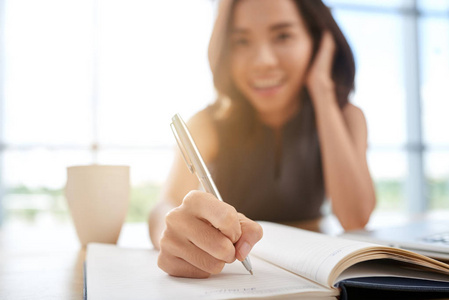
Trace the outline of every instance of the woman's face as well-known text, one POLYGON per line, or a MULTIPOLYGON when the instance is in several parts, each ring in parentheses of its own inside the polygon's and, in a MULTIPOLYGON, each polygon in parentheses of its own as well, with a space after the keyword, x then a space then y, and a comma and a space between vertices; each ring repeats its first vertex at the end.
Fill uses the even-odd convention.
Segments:
POLYGON ((262 118, 267 117, 289 116, 296 111, 298 104, 298 94, 303 85, 306 73, 312 53, 313 42, 300 16, 296 6, 292 0, 239 0, 236 4, 230 37, 231 49, 231 75, 234 83, 237 87, 248 99, 262 118))

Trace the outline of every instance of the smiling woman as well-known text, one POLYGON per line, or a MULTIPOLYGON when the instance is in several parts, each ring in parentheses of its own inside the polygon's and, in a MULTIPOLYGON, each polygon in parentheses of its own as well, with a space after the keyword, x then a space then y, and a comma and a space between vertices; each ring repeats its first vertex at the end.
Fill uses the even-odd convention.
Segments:
POLYGON ((221 271, 225 262, 244 259, 262 235, 261 228, 254 220, 266 220, 278 222, 296 222, 317 220, 321 215, 321 207, 327 195, 330 199, 334 213, 345 229, 361 228, 366 224, 375 204, 374 190, 366 160, 367 140, 366 123, 362 111, 348 102, 348 96, 353 87, 354 77, 354 60, 349 46, 327 7, 320 0, 222 0, 209 47, 209 60, 219 98, 214 104, 196 114, 189 122, 190 129, 205 160, 211 167, 214 180, 225 202, 218 201, 210 194, 195 191, 199 182, 187 171, 181 158, 176 158, 158 204, 150 215, 150 230, 153 244, 160 249, 159 266, 168 273, 175 276, 204 277, 221 271))

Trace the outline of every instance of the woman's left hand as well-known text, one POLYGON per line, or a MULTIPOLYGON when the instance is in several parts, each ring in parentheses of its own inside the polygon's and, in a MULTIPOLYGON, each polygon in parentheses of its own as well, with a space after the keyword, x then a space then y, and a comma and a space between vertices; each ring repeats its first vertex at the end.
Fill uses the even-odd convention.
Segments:
POLYGON ((330 32, 324 31, 322 37, 318 51, 310 68, 307 76, 306 83, 309 93, 314 98, 321 95, 331 92, 333 93, 335 88, 334 83, 332 79, 332 69, 335 51, 335 42, 330 32))

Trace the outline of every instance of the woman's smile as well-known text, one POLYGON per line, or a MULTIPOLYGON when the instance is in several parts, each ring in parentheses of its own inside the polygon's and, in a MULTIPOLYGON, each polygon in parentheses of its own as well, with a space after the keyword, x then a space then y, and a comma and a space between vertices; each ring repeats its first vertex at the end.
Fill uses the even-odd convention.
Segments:
POLYGON ((265 97, 272 97, 277 95, 281 90, 285 83, 285 80, 283 76, 275 76, 277 77, 258 78, 250 80, 250 86, 251 86, 254 93, 260 96, 265 97))

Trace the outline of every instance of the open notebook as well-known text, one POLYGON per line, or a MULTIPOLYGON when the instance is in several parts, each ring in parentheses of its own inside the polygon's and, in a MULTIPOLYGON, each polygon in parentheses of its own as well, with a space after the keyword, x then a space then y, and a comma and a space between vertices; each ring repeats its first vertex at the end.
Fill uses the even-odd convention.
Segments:
POLYGON ((127 249, 111 245, 89 244, 87 252, 85 281, 86 298, 90 300, 103 299, 225 299, 278 297, 283 298, 308 298, 333 299, 340 295, 343 300, 356 294, 358 298, 363 297, 360 293, 366 292, 372 295, 373 291, 382 295, 388 293, 391 289, 408 293, 436 296, 449 297, 449 265, 431 259, 408 251, 362 242, 343 239, 267 222, 260 222, 264 230, 264 237, 254 248, 251 254, 254 276, 249 275, 239 262, 227 265, 222 272, 207 279, 192 279, 171 277, 157 267, 157 251, 150 249, 127 249))

